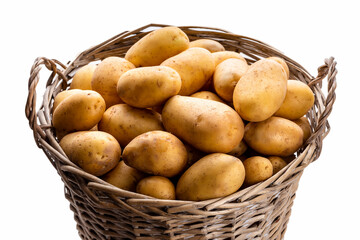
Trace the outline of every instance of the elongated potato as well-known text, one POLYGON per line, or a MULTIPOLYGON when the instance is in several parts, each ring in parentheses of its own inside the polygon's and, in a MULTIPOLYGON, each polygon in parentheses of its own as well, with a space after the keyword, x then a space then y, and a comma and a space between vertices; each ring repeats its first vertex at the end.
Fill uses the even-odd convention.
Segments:
POLYGON ((142 67, 130 70, 123 74, 120 78, 117 85, 117 90, 118 94, 123 101, 129 105, 140 108, 147 108, 161 105, 169 98, 175 95, 180 91, 181 85, 181 79, 179 74, 172 68, 164 66, 155 66, 153 67, 142 67))
POLYGON ((152 131, 140 135, 133 139, 125 148, 122 156, 125 163, 130 166, 143 172, 153 175, 158 175, 166 177, 173 177, 180 173, 186 166, 188 158, 186 149, 184 145, 177 137, 170 133, 163 131, 152 131))
POLYGON ((189 48, 189 41, 188 37, 180 28, 174 27, 165 27, 151 32, 146 35, 134 44, 126 53, 125 58, 126 59, 131 62, 137 67, 153 66, 158 65, 167 59, 182 52, 189 48))
POLYGON ((183 52, 168 59, 161 63, 161 66, 165 66, 170 67, 177 71, 181 78, 182 83, 179 95, 190 95, 200 89, 207 81, 212 75, 215 69, 214 61, 212 56, 210 52, 206 49, 197 47, 193 47, 188 49, 183 52))
POLYGON ((185 172, 180 178, 176 187, 176 193, 177 199, 184 200, 198 201, 227 196, 237 191, 243 184, 245 177, 245 171, 243 163, 238 158, 222 153, 213 153, 202 158, 196 162, 188 169, 185 172))
POLYGON ((122 74, 131 69, 136 68, 132 63, 128 61, 123 58, 117 57, 108 57, 101 62, 96 68, 93 74, 91 83, 92 89, 100 94, 104 99, 106 103, 107 108, 111 106, 123 102, 118 95, 117 90, 117 85, 118 81, 122 74))
POLYGON ((161 123, 160 114, 148 109, 141 109, 132 107, 126 104, 118 104, 112 106, 105 111, 103 115, 101 120, 98 125, 98 129, 101 131, 107 132, 114 136, 117 139, 121 146, 125 147, 130 141, 139 135, 146 132, 156 130, 163 130, 162 121, 161 123))
POLYGON ((303 142, 303 132, 301 128, 295 123, 287 119, 278 117, 273 117, 261 122, 251 122, 246 125, 245 130, 244 138, 246 143, 253 149, 258 152, 265 155, 272 155, 285 157, 290 155, 297 151, 301 146, 303 142))
POLYGON ((96 176, 100 176, 105 174, 115 167, 120 160, 121 152, 121 148, 119 144, 114 137, 107 133, 99 131, 80 131, 78 132, 70 133, 62 138, 60 145, 70 160, 76 164, 80 167, 85 171, 96 176))
POLYGON ((137 184, 136 191, 138 193, 150 196, 155 198, 162 199, 175 200, 176 196, 175 191, 175 187, 174 185, 168 178, 160 176, 150 176, 143 179, 137 184))
POLYGON ((225 104, 210 100, 181 96, 177 95, 169 99, 162 110, 162 118, 165 129, 174 134, 199 150, 210 153, 213 152, 220 152, 225 153, 230 151, 239 144, 243 136, 244 126, 241 118, 232 108, 225 104))
POLYGON ((201 92, 197 92, 189 96, 192 97, 204 99, 216 101, 218 102, 225 103, 223 100, 214 93, 209 91, 199 91, 201 92))
POLYGON ((233 93, 233 101, 234 107, 243 119, 253 122, 260 122, 272 116, 281 106, 285 98, 287 86, 287 78, 286 73, 282 66, 274 60, 262 59, 251 65, 246 73, 241 77, 236 86, 233 93))
POLYGON ((225 51, 225 49, 223 45, 217 41, 210 39, 199 39, 197 40, 191 41, 189 45, 191 49, 191 47, 199 47, 204 48, 211 52, 212 53, 214 52, 225 51))
POLYGON ((280 108, 276 111, 275 116, 283 117, 288 119, 293 120, 300 118, 306 114, 310 109, 313 105, 315 100, 314 95, 311 89, 304 83, 300 81, 296 80, 288 80, 286 96, 280 108))
POLYGON ((96 65, 94 64, 89 64, 80 68, 75 74, 70 85, 70 89, 77 89, 88 90, 92 90, 92 88, 91 83, 93 74, 96 68, 96 65))
POLYGON ((212 53, 212 54, 214 58, 215 63, 215 67, 223 61, 230 58, 234 58, 243 60, 246 64, 247 63, 244 57, 239 53, 232 51, 219 51, 221 52, 216 52, 212 53))
POLYGON ((304 143, 308 140, 311 135, 312 131, 310 124, 307 118, 305 117, 301 117, 301 118, 294 120, 293 121, 299 126, 300 126, 303 131, 303 143, 304 143))

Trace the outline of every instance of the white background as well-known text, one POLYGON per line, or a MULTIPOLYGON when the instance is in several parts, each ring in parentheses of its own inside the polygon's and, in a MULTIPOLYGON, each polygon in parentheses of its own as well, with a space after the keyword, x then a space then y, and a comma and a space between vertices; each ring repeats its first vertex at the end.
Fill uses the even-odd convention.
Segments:
MULTIPOLYGON (((355 1, 227 1, 86 1, 37 1, 3 1, 0 5, 0 62, 1 109, 0 220, 0 239, 51 239, 55 240, 72 239, 79 239, 75 226, 75 221, 63 194, 63 185, 58 175, 41 150, 37 148, 24 114, 30 68, 35 58, 41 56, 57 59, 65 63, 82 51, 125 30, 132 30, 150 23, 159 23, 177 25, 193 25, 223 28, 232 32, 261 40, 277 48, 301 64, 315 76, 325 57, 334 56, 338 64, 338 77, 337 99, 332 113, 329 119, 332 129, 325 141, 321 157, 307 168, 302 176, 285 237, 289 240, 346 239, 359 239, 358 231, 360 211, 358 194, 360 159, 358 154, 359 142, 358 112, 359 108, 359 26, 360 20, 355 1)), ((45 79, 41 79, 38 89, 40 99, 45 83, 45 79)))

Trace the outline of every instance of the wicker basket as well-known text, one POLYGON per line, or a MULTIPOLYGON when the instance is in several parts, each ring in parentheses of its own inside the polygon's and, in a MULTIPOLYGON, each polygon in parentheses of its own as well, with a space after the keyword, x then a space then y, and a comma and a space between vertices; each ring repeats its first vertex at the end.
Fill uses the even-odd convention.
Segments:
POLYGON ((69 86, 69 81, 77 69, 90 62, 100 60, 110 56, 124 56, 128 48, 150 31, 167 25, 150 24, 130 32, 126 31, 106 41, 83 52, 67 66, 56 60, 42 57, 36 59, 32 67, 28 86, 29 92, 25 111, 37 145, 41 148, 57 171, 65 185, 65 196, 69 201, 77 223, 77 228, 81 239, 96 239, 207 239, 283 239, 300 177, 307 166, 319 157, 322 147, 322 142, 330 129, 327 119, 332 109, 335 99, 336 77, 336 63, 332 57, 325 60, 325 64, 318 68, 318 77, 313 77, 299 64, 272 47, 260 41, 228 32, 224 30, 204 27, 179 27, 192 39, 207 38, 219 41, 226 49, 241 52, 249 63, 268 56, 278 56, 285 59, 291 72, 290 78, 299 80, 308 84, 315 94, 315 104, 307 115, 313 131, 311 136, 292 162, 268 180, 241 190, 227 197, 197 202, 174 200, 160 200, 117 188, 83 171, 69 160, 60 147, 52 129, 52 117, 51 113, 54 97, 69 86), (36 90, 42 65, 51 71, 43 98, 42 106, 36 110, 36 90), (323 78, 327 78, 327 95, 321 91, 323 78))

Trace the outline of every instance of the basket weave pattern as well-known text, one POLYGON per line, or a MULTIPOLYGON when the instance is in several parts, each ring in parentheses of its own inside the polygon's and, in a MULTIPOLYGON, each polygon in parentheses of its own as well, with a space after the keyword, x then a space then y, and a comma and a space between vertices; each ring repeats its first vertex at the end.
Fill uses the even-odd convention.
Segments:
POLYGON ((290 78, 299 80, 308 84, 315 94, 315 105, 307 115, 313 131, 311 136, 292 162, 268 180, 243 189, 227 197, 197 202, 174 200, 160 200, 117 188, 83 171, 69 160, 59 145, 51 126, 52 119, 51 112, 54 97, 61 91, 68 88, 71 79, 76 70, 90 62, 100 60, 110 56, 124 56, 127 50, 138 40, 150 31, 167 25, 150 24, 130 32, 126 31, 104 42, 86 50, 67 66, 56 60, 42 57, 36 59, 32 67, 28 85, 29 91, 25 111, 37 145, 42 149, 60 176, 65 186, 65 197, 69 200, 81 239, 91 240, 122 239, 235 239, 243 240, 260 239, 283 240, 300 178, 305 168, 320 156, 323 140, 331 129, 327 120, 335 100, 336 76, 336 63, 332 57, 325 60, 325 64, 318 68, 318 77, 313 77, 300 65, 274 48, 257 40, 231 33, 225 30, 192 26, 180 28, 193 40, 201 38, 213 39, 220 42, 226 49, 243 53, 249 64, 261 58, 272 56, 282 57, 287 63, 291 73, 290 78), (42 104, 37 111, 36 107, 36 87, 39 81, 39 75, 42 65, 52 72, 47 81, 42 104), (322 92, 322 81, 327 77, 327 95, 322 92))

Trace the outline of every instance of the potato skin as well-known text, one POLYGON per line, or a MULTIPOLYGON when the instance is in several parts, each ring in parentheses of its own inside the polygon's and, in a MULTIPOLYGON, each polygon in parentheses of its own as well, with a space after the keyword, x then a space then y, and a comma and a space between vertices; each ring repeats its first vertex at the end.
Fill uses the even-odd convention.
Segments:
POLYGON ((206 49, 197 47, 193 47, 186 50, 168 59, 161 63, 161 66, 167 66, 172 68, 178 72, 181 78, 182 83, 179 95, 190 95, 200 89, 208 80, 212 75, 215 69, 214 60, 210 52, 206 49))
POLYGON ((216 52, 212 53, 212 55, 214 58, 215 63, 215 67, 223 61, 230 58, 234 58, 243 60, 246 64, 247 62, 244 57, 240 54, 236 52, 232 51, 219 51, 221 52, 216 52))
POLYGON ((181 96, 177 95, 169 99, 162 110, 162 114, 163 124, 166 130, 181 138, 194 147, 202 151, 210 153, 215 152, 225 153, 230 151, 238 145, 243 137, 244 129, 244 125, 242 120, 238 114, 229 106, 215 101, 190 97, 181 96))
POLYGON ((150 196, 155 198, 162 199, 175 200, 176 197, 175 192, 175 187, 174 185, 168 178, 160 176, 150 176, 145 178, 144 178, 137 184, 136 191, 138 193, 150 196))
POLYGON ((133 63, 136 67, 140 67, 160 65, 163 61, 167 59, 184 51, 189 48, 189 41, 188 37, 180 28, 174 27, 165 27, 151 32, 142 38, 133 45, 127 52, 124 58, 133 63))
POLYGON ((79 90, 68 96, 58 105, 53 113, 53 125, 57 132, 67 133, 75 131, 88 130, 95 126, 100 120, 105 110, 105 102, 101 95, 94 91, 90 90, 79 90))
POLYGON ((260 153, 266 155, 272 155, 285 157, 290 155, 297 151, 301 147, 303 140, 303 132, 301 128, 295 123, 287 119, 278 117, 273 117, 261 122, 251 122, 246 125, 245 128, 244 140, 251 148, 260 153))
POLYGON ((88 90, 92 90, 91 83, 93 74, 96 68, 96 65, 94 64, 89 64, 80 68, 75 74, 70 85, 70 89, 77 89, 88 90))
POLYGON ((122 74, 131 69, 136 67, 130 62, 123 58, 117 57, 109 57, 104 59, 101 63, 99 63, 94 72, 92 78, 91 85, 92 89, 100 94, 104 99, 106 103, 106 107, 108 108, 113 105, 118 104, 123 102, 118 95, 117 90, 117 85, 118 81, 122 74))
POLYGON ((72 89, 70 90, 65 90, 61 92, 58 93, 54 99, 53 107, 52 111, 54 112, 58 105, 66 98, 71 95, 75 93, 78 93, 82 91, 79 89, 72 89))
POLYGON ((216 101, 222 103, 226 104, 225 103, 220 97, 218 97, 215 93, 208 91, 199 91, 201 92, 197 92, 189 96, 192 97, 204 99, 216 101))
POLYGON ((303 142, 304 144, 311 135, 312 131, 309 121, 306 117, 302 117, 300 118, 292 121, 295 122, 303 131, 303 142))
POLYGON ((234 90, 233 97, 233 101, 234 107, 243 119, 253 122, 260 122, 272 116, 281 106, 285 98, 287 86, 287 79, 285 71, 281 65, 275 61, 266 59, 262 59, 252 64, 244 75, 239 80, 234 90))
POLYGON ((180 178, 176 187, 176 193, 177 199, 185 200, 198 201, 227 196, 237 191, 243 183, 245 178, 245 170, 242 162, 238 158, 222 153, 213 153, 202 158, 196 162, 188 169, 185 172, 180 178))
POLYGON ((120 98, 129 105, 140 108, 147 108, 161 105, 169 98, 175 95, 180 91, 181 85, 181 79, 179 74, 172 68, 164 66, 156 66, 152 67, 142 67, 130 70, 123 74, 120 78, 117 84, 117 91, 120 98))
POLYGON ((280 64, 281 64, 285 71, 287 76, 287 79, 289 79, 290 74, 288 65, 287 64, 283 58, 277 57, 268 57, 267 59, 276 61, 277 62, 280 64))
POLYGON ((80 167, 85 171, 96 176, 100 176, 108 172, 115 167, 120 160, 121 154, 121 148, 119 144, 114 137, 107 133, 99 131, 80 131, 78 132, 70 133, 62 138, 60 145, 70 160, 76 164, 80 167))
POLYGON ((311 89, 304 83, 300 81, 296 80, 288 80, 287 85, 287 89, 286 96, 282 104, 279 109, 275 112, 275 116, 283 117, 288 119, 293 120, 300 118, 306 114, 310 109, 313 105, 315 100, 314 95, 311 89))
POLYGON ((282 158, 278 156, 269 156, 268 158, 271 163, 273 167, 273 175, 280 171, 283 168, 287 165, 287 162, 282 158))
POLYGON ((225 50, 224 46, 220 43, 214 40, 210 39, 200 39, 192 41, 191 41, 189 45, 190 49, 192 47, 199 47, 204 48, 211 52, 212 53, 214 52, 225 51, 225 50))
POLYGON ((125 147, 130 141, 139 135, 146 132, 156 130, 162 130, 164 129, 160 118, 160 114, 148 109, 141 109, 132 107, 126 104, 118 104, 112 106, 105 111, 103 115, 101 120, 98 125, 98 129, 101 131, 107 132, 114 136, 117 139, 121 146, 125 147))
POLYGON ((246 174, 245 177, 245 183, 248 185, 252 185, 260 182, 265 180, 269 178, 273 175, 273 167, 269 159, 259 156, 256 156, 248 158, 243 162, 246 174))
POLYGON ((240 59, 231 58, 225 60, 219 64, 216 68, 213 76, 214 86, 216 93, 223 99, 228 102, 231 102, 233 99, 233 93, 236 85, 239 80, 248 70, 248 66, 246 62, 240 59))
POLYGON ((244 153, 245 153, 248 148, 248 147, 243 139, 236 147, 226 154, 231 155, 235 157, 240 158, 241 158, 244 153))
POLYGON ((177 137, 170 133, 163 131, 151 131, 140 135, 133 139, 125 148, 123 152, 123 159, 126 164, 143 172, 153 175, 158 175, 166 177, 173 177, 180 173, 185 168, 188 158, 186 149, 184 145, 177 137))

